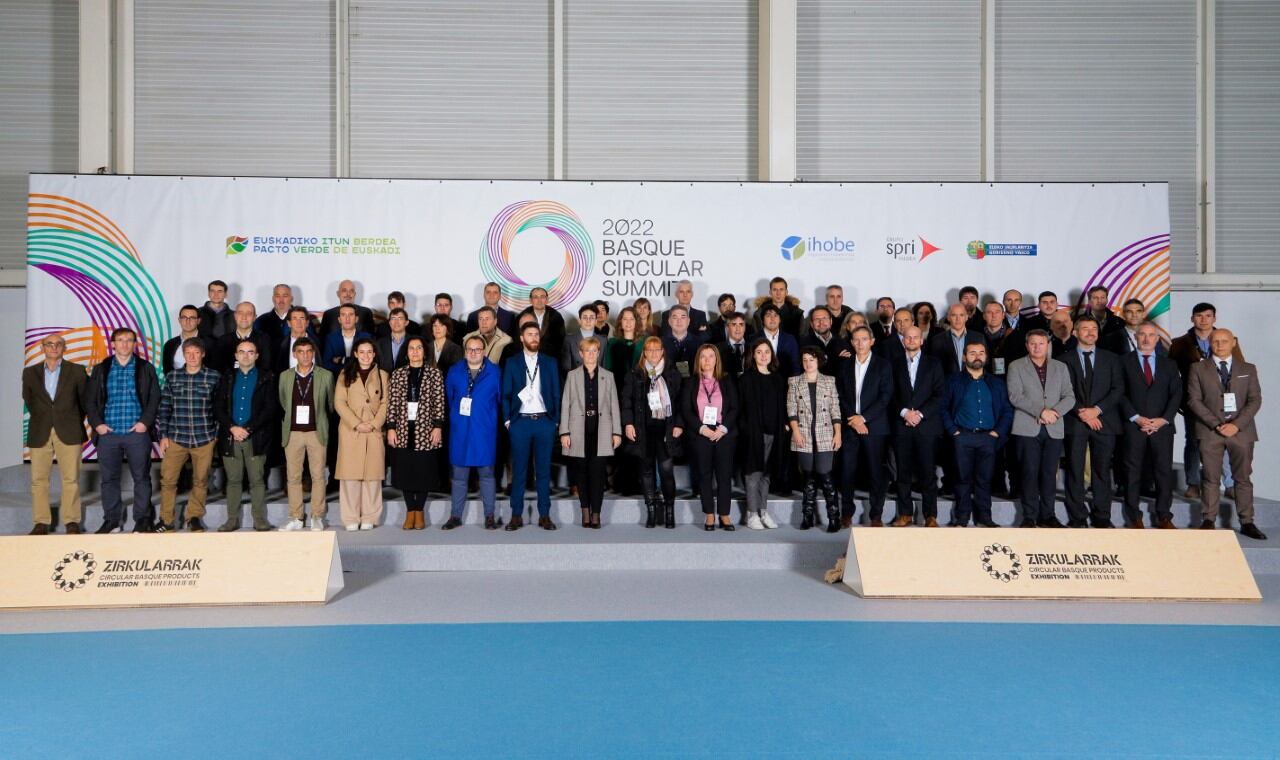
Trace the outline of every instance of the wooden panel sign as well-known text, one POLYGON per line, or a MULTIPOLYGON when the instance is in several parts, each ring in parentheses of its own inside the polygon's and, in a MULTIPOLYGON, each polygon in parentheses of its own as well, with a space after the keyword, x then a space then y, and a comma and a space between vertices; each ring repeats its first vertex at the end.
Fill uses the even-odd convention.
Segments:
POLYGON ((853 528, 849 541, 844 582, 862 597, 913 598, 966 598, 1115 599, 1211 601, 1261 601, 1261 594, 1235 536, 1232 531, 1093 529, 993 529, 853 528))
POLYGON ((334 532, 267 533, 191 533, 0 537, 0 607, 13 609, 325 603, 343 588, 342 567, 334 532))

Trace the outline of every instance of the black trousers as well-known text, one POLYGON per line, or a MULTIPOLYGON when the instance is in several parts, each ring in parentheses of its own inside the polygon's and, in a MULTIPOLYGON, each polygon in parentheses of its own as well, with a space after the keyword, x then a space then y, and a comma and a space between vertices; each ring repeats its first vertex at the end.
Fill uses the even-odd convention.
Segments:
POLYGON ((1124 515, 1127 523, 1131 524, 1140 516, 1141 481, 1145 467, 1151 467, 1154 477, 1156 494, 1153 519, 1157 521, 1171 519, 1172 487, 1172 462, 1174 438, 1174 426, 1167 424, 1154 434, 1143 433, 1135 423, 1126 422, 1123 443, 1123 457, 1125 464, 1125 476, 1124 515))
POLYGON ((881 520, 887 491, 886 472, 884 463, 888 435, 859 435, 847 426, 842 432, 842 461, 843 467, 841 488, 842 518, 852 518, 856 512, 856 504, 854 498, 854 488, 860 461, 869 481, 870 503, 867 517, 872 520, 881 520))
POLYGON ((892 440, 897 463, 897 516, 914 516, 914 506, 911 495, 913 479, 919 482, 922 499, 922 513, 925 518, 937 518, 937 498, 938 494, 935 453, 940 435, 921 432, 918 428, 902 426, 892 440))
POLYGON ((732 476, 736 443, 736 434, 729 434, 715 443, 704 437, 696 430, 690 429, 687 433, 692 451, 692 459, 698 463, 698 471, 700 498, 704 514, 718 514, 725 517, 730 514, 732 487, 732 476))
POLYGON ((1012 436, 1016 442, 1021 469, 1021 498, 1024 520, 1043 521, 1055 518, 1056 477, 1063 446, 1063 440, 1050 437, 1046 426, 1041 425, 1037 436, 1012 436))
POLYGON ((1069 520, 1079 523, 1089 518, 1096 524, 1102 521, 1111 521, 1112 481, 1112 464, 1116 443, 1116 435, 1089 430, 1066 436, 1066 455, 1067 467, 1065 476, 1066 496, 1066 508, 1069 520), (1090 463, 1092 489, 1091 508, 1087 510, 1084 503, 1084 483, 1086 452, 1090 463))
POLYGON ((600 513, 605 487, 607 457, 599 456, 597 452, 598 440, 598 417, 593 416, 586 419, 584 442, 585 448, 585 456, 580 458, 576 457, 569 458, 571 465, 570 470, 579 489, 579 499, 581 508, 588 509, 594 514, 600 513))

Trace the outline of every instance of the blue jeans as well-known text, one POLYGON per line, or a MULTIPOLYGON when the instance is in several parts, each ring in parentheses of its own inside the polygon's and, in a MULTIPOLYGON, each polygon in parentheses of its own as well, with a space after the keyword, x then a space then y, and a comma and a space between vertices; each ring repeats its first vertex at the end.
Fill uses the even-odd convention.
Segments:
POLYGON ((976 523, 991 522, 991 477, 999 439, 987 433, 962 432, 952 438, 957 468, 957 480, 955 486, 955 504, 952 514, 952 522, 962 525, 968 524, 971 514, 976 523))
POLYGON ((511 443, 512 463, 511 508, 513 517, 522 515, 524 507, 524 497, 530 453, 533 457, 538 512, 540 517, 550 517, 550 469, 552 450, 557 426, 546 414, 535 418, 518 416, 512 421, 509 430, 511 443))
MULTIPOLYGON (((451 516, 460 520, 464 517, 466 503, 468 481, 470 472, 473 468, 468 466, 451 465, 451 516)), ((486 517, 491 517, 495 516, 496 496, 496 488, 494 466, 475 466, 478 478, 483 510, 486 517)))
POLYGON ((152 488, 151 467, 152 441, 148 433, 111 433, 100 436, 96 445, 101 479, 101 491, 104 522, 121 524, 125 517, 121 496, 120 478, 123 460, 127 458, 133 482, 133 516, 135 521, 152 519, 151 498, 152 488))

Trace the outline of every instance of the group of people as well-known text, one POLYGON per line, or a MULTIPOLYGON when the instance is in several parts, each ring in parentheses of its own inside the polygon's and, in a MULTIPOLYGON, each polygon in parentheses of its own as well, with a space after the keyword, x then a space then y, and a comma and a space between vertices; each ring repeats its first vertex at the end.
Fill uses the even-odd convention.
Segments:
POLYGON ((1123 494, 1123 525, 1145 528, 1140 499, 1151 494, 1150 522, 1171 530, 1175 417, 1185 417, 1187 498, 1200 499, 1203 530, 1216 527, 1224 482, 1246 537, 1265 538, 1253 522, 1251 470, 1261 392, 1257 373, 1207 302, 1193 308, 1191 329, 1167 345, 1141 302, 1131 299, 1113 314, 1106 288, 1094 287, 1079 311, 1061 308, 1054 292, 1040 292, 1035 313, 1025 313, 1019 289, 980 306, 977 288, 964 287, 940 324, 931 303, 900 307, 886 295, 869 316, 846 306, 838 284, 806 314, 782 277, 740 311, 734 294, 720 295, 714 317, 693 306, 693 283, 678 282, 673 306, 658 314, 643 297, 611 316, 604 300, 581 305, 572 332, 542 287, 529 292, 530 306, 517 314, 503 308, 498 284, 485 285, 483 305, 456 321, 450 294, 437 294, 425 327, 410 319, 402 292, 389 294, 385 321, 357 302, 354 282, 339 283, 337 304, 315 318, 282 283, 273 289, 272 309, 260 316, 250 301, 231 306, 223 281, 209 283, 207 303, 178 310, 179 334, 165 344, 153 365, 138 351, 139 335, 125 326, 111 332, 111 355, 91 371, 63 359, 65 341, 55 332, 41 338, 45 361, 23 371, 23 394, 29 413, 34 535, 53 530, 48 484, 56 457, 62 481, 61 520, 69 534, 82 531, 78 481, 82 447, 91 435, 101 471, 102 534, 125 528, 120 481, 127 460, 133 483, 133 532, 203 531, 209 476, 219 461, 225 472, 228 532, 241 528, 243 484, 248 481, 253 529, 267 531, 266 474, 284 466, 291 531, 307 527, 306 488, 310 488, 310 529, 326 529, 328 486, 339 491, 341 524, 351 532, 379 525, 386 472, 407 505, 404 530, 422 529, 428 492, 449 490, 452 502, 446 531, 462 526, 469 492, 478 487, 487 530, 505 526, 497 507, 498 481, 506 473, 511 503, 505 531, 521 529, 531 469, 538 526, 551 531, 551 461, 564 459, 586 528, 600 528, 605 488, 635 481, 643 494, 647 527, 675 527, 675 460, 687 460, 708 530, 732 530, 732 483, 741 477, 748 528, 777 528, 767 506, 771 490, 801 489, 801 529, 822 526, 833 533, 854 524, 856 488, 868 490, 867 525, 884 526, 886 494, 897 491, 892 527, 918 523, 913 492, 920 493, 920 523, 937 528, 939 492, 954 494, 949 524, 993 527, 992 493, 1021 500, 1021 527, 1064 527, 1056 512, 1058 472, 1064 468, 1066 527, 1112 527, 1112 496, 1123 494), (161 454, 159 516, 152 509, 150 466, 155 441, 161 454), (177 493, 189 462, 191 485, 182 521, 177 520, 177 493))

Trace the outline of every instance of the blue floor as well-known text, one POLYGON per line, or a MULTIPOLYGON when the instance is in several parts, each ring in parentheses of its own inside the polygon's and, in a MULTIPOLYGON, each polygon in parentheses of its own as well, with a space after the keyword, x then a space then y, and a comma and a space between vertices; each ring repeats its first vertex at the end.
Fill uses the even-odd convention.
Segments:
POLYGON ((1214 757, 1235 759, 1280 756, 1280 629, 1257 627, 798 622, 627 622, 177 630, 0 636, 0 758, 110 757, 686 757, 1214 757))

